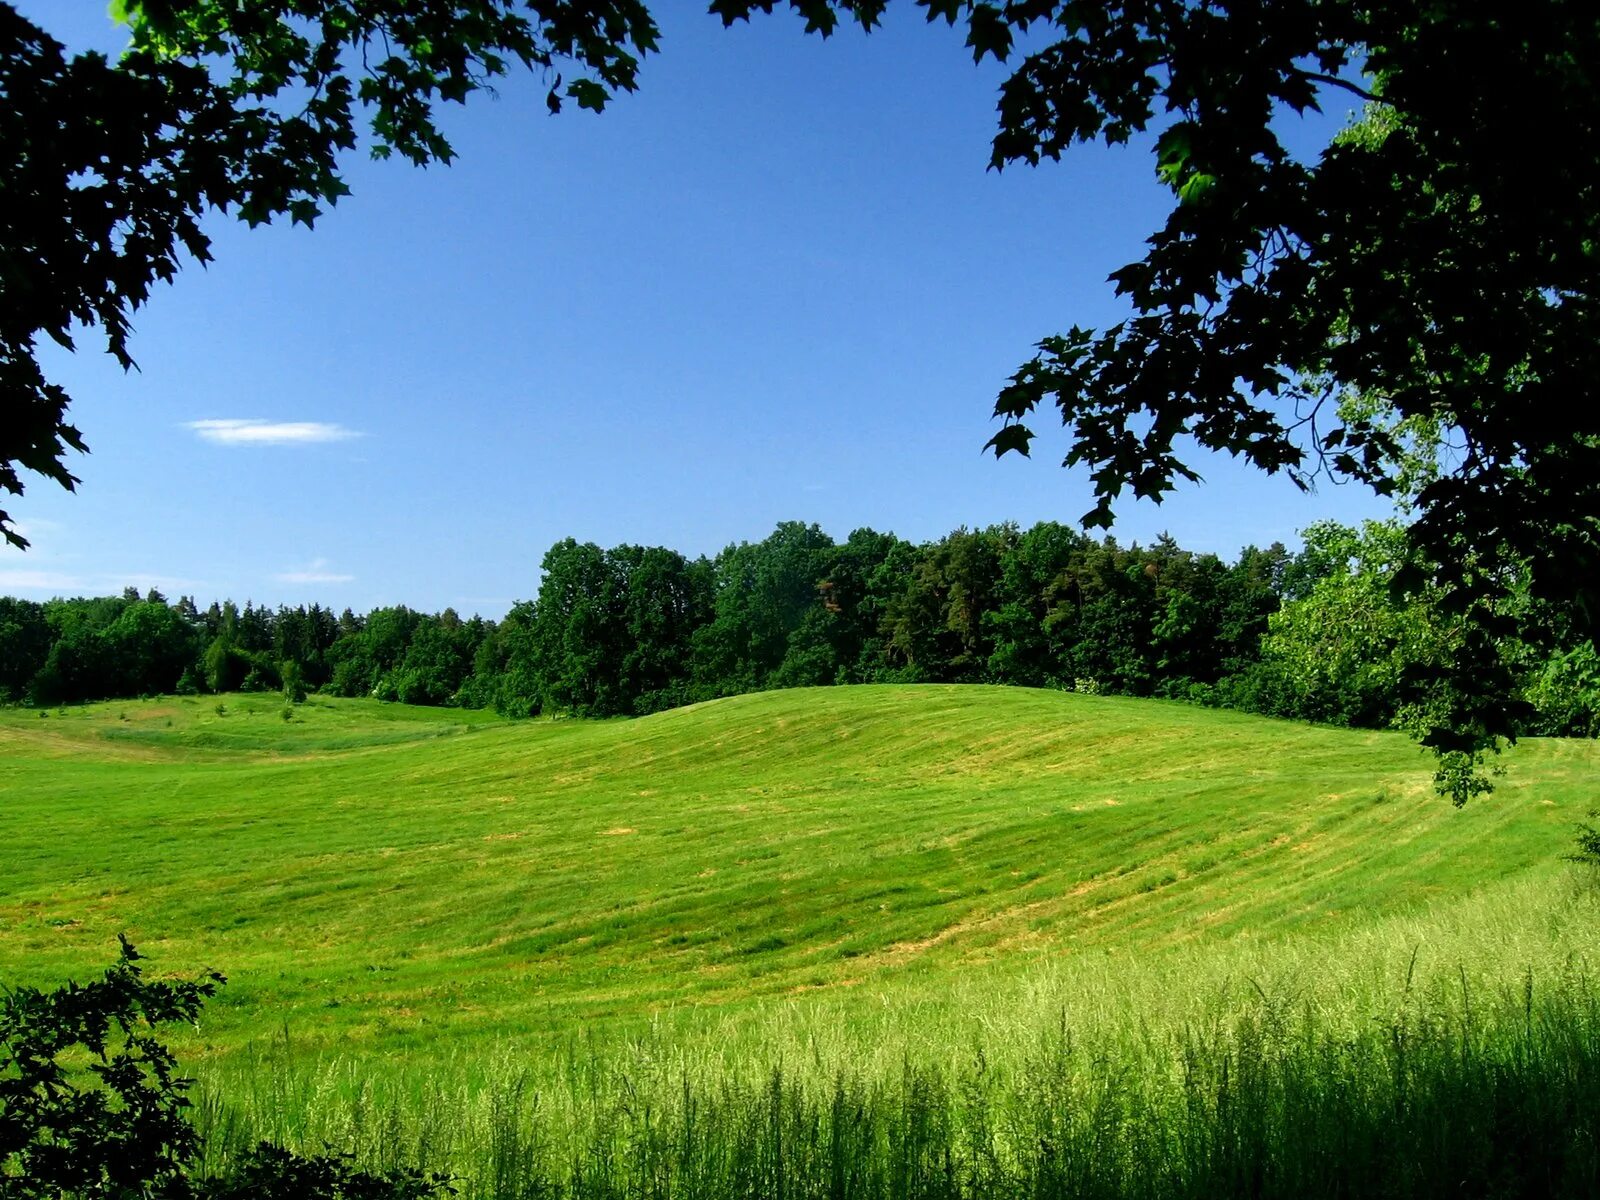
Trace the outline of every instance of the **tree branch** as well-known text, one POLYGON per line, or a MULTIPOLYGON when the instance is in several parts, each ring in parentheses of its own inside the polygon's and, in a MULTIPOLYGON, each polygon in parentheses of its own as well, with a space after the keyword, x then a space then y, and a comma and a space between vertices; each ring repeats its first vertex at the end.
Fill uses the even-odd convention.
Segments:
POLYGON ((1295 72, 1300 78, 1340 88, 1347 91, 1369 103, 1381 103, 1381 98, 1346 79, 1323 73, 1306 71, 1296 67, 1295 72))

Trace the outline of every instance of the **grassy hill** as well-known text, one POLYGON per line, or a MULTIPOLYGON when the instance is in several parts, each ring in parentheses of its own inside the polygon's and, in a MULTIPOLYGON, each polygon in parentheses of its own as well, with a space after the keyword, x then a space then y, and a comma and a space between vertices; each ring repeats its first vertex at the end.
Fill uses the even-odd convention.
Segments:
POLYGON ((1242 934, 1256 938, 1363 922, 1521 874, 1553 871, 1600 773, 1594 744, 1529 742, 1513 751, 1496 795, 1457 812, 1429 791, 1430 761, 1400 735, 1317 728, 1165 703, 984 687, 868 687, 772 693, 718 701, 630 722, 500 722, 484 714, 316 698, 284 721, 276 698, 174 699, 0 715, 1 966, 8 977, 48 980, 104 962, 124 930, 166 971, 215 966, 230 974, 212 1035, 226 1045, 290 1025, 301 1040, 342 1044, 555 1028, 682 1006, 866 987, 1111 949, 1146 951, 1242 934))
POLYGON ((1508 754, 1496 794, 1456 811, 1430 791, 1431 760, 1400 735, 1317 728, 1167 703, 984 687, 860 687, 743 696, 627 722, 503 722, 490 715, 318 698, 287 713, 276 697, 178 698, 50 711, 0 710, 0 979, 44 984, 96 974, 125 930, 162 974, 218 967, 231 977, 196 1032, 170 1035, 201 1081, 197 1113, 211 1162, 264 1138, 310 1151, 345 1148, 367 1164, 448 1167, 465 1197, 1075 1196, 1516 1194, 1524 1166, 1552 1194, 1593 1195, 1600 1165, 1600 990, 1590 958, 1600 901, 1592 876, 1560 861, 1600 779, 1597 744, 1529 741, 1508 754))

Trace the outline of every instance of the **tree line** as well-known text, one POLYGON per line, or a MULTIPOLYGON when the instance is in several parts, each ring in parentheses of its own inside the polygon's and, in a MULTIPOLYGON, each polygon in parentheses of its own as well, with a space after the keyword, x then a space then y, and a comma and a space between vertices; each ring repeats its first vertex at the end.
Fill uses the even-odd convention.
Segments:
MULTIPOLYGON (((1233 561, 1184 549, 1169 537, 1126 546, 1054 522, 961 529, 924 544, 861 528, 839 543, 814 524, 784 522, 766 538, 693 559, 668 548, 558 541, 544 556, 538 593, 496 621, 386 606, 363 615, 327 608, 169 602, 158 593, 43 601, 0 598, 0 700, 38 706, 138 695, 282 689, 290 701, 312 692, 497 710, 508 715, 636 716, 689 703, 765 689, 879 682, 997 683, 1176 699, 1341 725, 1422 728, 1449 702, 1451 658, 1464 650, 1462 619, 1440 595, 1396 585, 1411 552, 1398 524, 1318 524, 1305 531, 1303 549, 1245 547, 1233 561)), ((1569 635, 1553 657, 1508 634, 1498 650, 1520 683, 1521 733, 1589 736, 1600 732, 1600 660, 1592 643, 1569 635)), ((1524 596, 1515 625, 1559 629, 1561 618, 1524 596)))

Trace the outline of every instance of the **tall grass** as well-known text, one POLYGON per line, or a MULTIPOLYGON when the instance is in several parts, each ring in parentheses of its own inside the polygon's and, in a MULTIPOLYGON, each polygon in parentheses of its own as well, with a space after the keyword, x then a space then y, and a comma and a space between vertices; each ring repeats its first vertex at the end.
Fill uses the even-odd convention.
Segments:
POLYGON ((621 1035, 502 1042, 495 1051, 392 1065, 330 1055, 308 1060, 284 1037, 207 1072, 201 1116, 214 1166, 263 1136, 306 1150, 346 1149, 374 1167, 410 1163, 452 1171, 464 1197, 731 1198, 1578 1196, 1600 1195, 1600 983, 1590 956, 1600 900, 1572 874, 1519 883, 1342 935, 1253 945, 1236 942, 1142 958, 1101 954, 1037 965, 1007 978, 987 976, 930 1003, 910 980, 900 992, 765 1005, 738 1014, 670 1013, 621 1035))

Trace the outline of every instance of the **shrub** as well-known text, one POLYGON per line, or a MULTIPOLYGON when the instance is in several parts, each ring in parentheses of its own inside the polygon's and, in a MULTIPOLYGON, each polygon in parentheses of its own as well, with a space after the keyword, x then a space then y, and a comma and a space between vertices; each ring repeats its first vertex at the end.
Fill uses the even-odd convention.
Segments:
POLYGON ((206 1187, 204 1200, 421 1200, 444 1193, 454 1193, 443 1176, 427 1174, 405 1167, 382 1173, 369 1173, 355 1168, 348 1154, 303 1157, 265 1141, 249 1152, 229 1176, 206 1187))
MULTIPOLYGON (((1600 828, 1591 823, 1577 825, 1576 851, 1566 857, 1570 861, 1600 868, 1600 828)), ((1592 821, 1600 816, 1600 809, 1590 809, 1587 815, 1592 821)))
POLYGON ((84 985, 69 983, 49 993, 26 987, 9 991, 0 1005, 0 1174, 8 1200, 53 1197, 184 1197, 192 1194, 186 1170, 199 1151, 199 1138, 186 1119, 188 1080, 177 1076, 175 1059, 149 1031, 162 1024, 194 1021, 204 1001, 225 980, 213 971, 196 980, 173 983, 145 981, 134 946, 120 936, 120 957, 101 980, 84 985), (85 1053, 89 1060, 86 1074, 70 1064, 85 1053))
POLYGON ((276 670, 264 664, 256 663, 249 669, 239 686, 239 690, 247 692, 259 692, 277 690, 282 684, 277 677, 276 670))
POLYGON ((286 704, 298 704, 304 702, 307 693, 302 668, 298 660, 288 659, 280 664, 278 673, 281 681, 282 693, 286 704))
POLYGON ((70 982, 50 992, 26 987, 5 991, 0 1003, 0 1196, 7 1200, 125 1200, 422 1200, 452 1191, 446 1178, 405 1167, 377 1174, 356 1170, 347 1154, 302 1156, 263 1141, 223 1176, 198 1184, 189 1173, 200 1155, 202 1141, 188 1119, 190 1079, 179 1077, 175 1058, 152 1032, 158 1025, 195 1021, 203 1004, 226 979, 213 970, 192 981, 154 982, 144 979, 135 947, 119 934, 120 956, 101 980, 84 985, 70 982))

